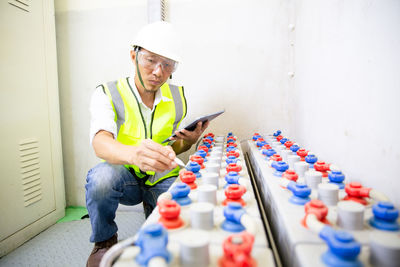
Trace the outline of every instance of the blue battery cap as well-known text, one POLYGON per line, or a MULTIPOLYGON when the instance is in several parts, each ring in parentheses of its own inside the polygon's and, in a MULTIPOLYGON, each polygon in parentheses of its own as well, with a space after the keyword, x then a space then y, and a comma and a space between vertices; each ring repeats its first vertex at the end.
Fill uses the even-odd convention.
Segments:
POLYGON ((230 143, 235 143, 235 141, 236 140, 231 139, 227 140, 228 145, 230 143))
POLYGON ((136 245, 140 247, 140 252, 135 259, 137 263, 143 266, 147 266, 150 260, 155 257, 161 257, 165 259, 168 264, 171 259, 171 254, 167 250, 168 238, 168 234, 166 229, 160 224, 156 223, 157 224, 152 224, 148 225, 142 229, 139 233, 137 238, 136 245))
POLYGON ((297 144, 295 144, 291 146, 290 149, 292 152, 296 153, 300 148, 297 144))
POLYGON ((308 164, 309 162, 310 168, 313 168, 314 163, 318 161, 318 158, 313 154, 308 154, 305 158, 305 160, 308 164))
POLYGON ((273 161, 272 160, 271 167, 275 169, 275 167, 277 163, 277 161, 273 161))
POLYGON ((191 161, 187 164, 186 168, 188 171, 192 171, 196 176, 196 178, 201 178, 200 168, 202 167, 196 162, 192 161, 191 161))
POLYGON ((199 150, 195 152, 195 155, 198 155, 204 158, 205 159, 207 155, 207 152, 203 150, 199 150))
POLYGON ((265 148, 261 150, 261 153, 265 156, 267 156, 267 153, 268 149, 265 149, 265 148))
POLYGON ((190 188, 187 184, 183 183, 177 183, 171 190, 172 199, 176 201, 179 205, 183 206, 191 204, 192 201, 191 200, 188 196, 188 195, 190 192, 190 188))
POLYGON ((345 175, 340 171, 331 171, 328 175, 328 176, 330 182, 329 183, 337 185, 340 188, 338 189, 343 189, 345 188, 345 184, 343 182, 345 178, 345 175))
POLYGON ((233 151, 237 150, 237 148, 233 146, 229 146, 226 148, 226 152, 233 151))
POLYGON ((255 141, 262 136, 258 135, 255 135, 252 137, 253 141, 255 141))
POLYGON ((240 222, 242 215, 246 213, 245 212, 241 204, 239 203, 233 202, 229 202, 225 208, 224 209, 224 215, 225 219, 221 226, 223 230, 230 232, 240 232, 244 230, 245 230, 245 228, 240 222))
POLYGON ((327 266, 338 267, 361 267, 362 264, 357 258, 361 251, 361 245, 354 238, 352 234, 344 231, 336 231, 330 226, 324 226, 318 235, 326 242, 329 250, 322 255, 322 260, 327 266))
POLYGON ((237 163, 239 159, 234 156, 228 156, 226 160, 226 163, 229 164, 233 163, 237 163))
POLYGON ((283 173, 289 168, 289 166, 286 162, 280 161, 276 161, 278 162, 272 162, 275 163, 270 165, 274 168, 275 168, 276 172, 275 170, 274 175, 278 177, 282 177, 283 173))
POLYGON ((281 145, 282 144, 286 143, 289 139, 287 138, 282 138, 280 141, 281 145))
POLYGON ((265 141, 257 141, 256 144, 257 147, 260 148, 266 144, 268 143, 265 141))
POLYGON ((293 194, 289 199, 290 202, 297 205, 303 205, 310 201, 311 200, 309 196, 311 193, 311 188, 309 187, 305 184, 300 184, 292 182, 288 184, 287 189, 289 189, 293 194))
POLYGON ((370 220, 369 223, 370 221, 371 226, 380 230, 391 231, 398 231, 400 228, 398 221, 397 223, 397 219, 399 216, 399 210, 395 208, 393 204, 390 202, 379 202, 371 207, 374 215, 370 220))
POLYGON ((277 130, 274 134, 273 132, 273 136, 277 137, 278 136, 281 134, 281 130, 277 130))
POLYGON ((342 183, 344 181, 345 177, 345 175, 340 171, 336 171, 335 170, 331 171, 328 175, 328 177, 331 182, 338 183, 342 183))
POLYGON ((230 131, 227 135, 227 137, 229 137, 233 136, 233 133, 231 132, 230 131))
POLYGON ((274 149, 268 149, 266 153, 266 155, 268 158, 277 153, 276 152, 274 149))
POLYGON ((187 164, 186 169, 193 172, 194 173, 199 172, 201 167, 199 164, 199 163, 192 161, 190 161, 188 165, 187 164))
POLYGON ((240 177, 240 175, 236 172, 230 171, 232 172, 230 172, 226 175, 225 176, 225 181, 228 183, 223 187, 225 188, 232 184, 238 184, 238 181, 240 177))
POLYGON ((207 147, 208 148, 212 147, 211 146, 211 143, 205 142, 204 142, 200 145, 203 145, 207 147))

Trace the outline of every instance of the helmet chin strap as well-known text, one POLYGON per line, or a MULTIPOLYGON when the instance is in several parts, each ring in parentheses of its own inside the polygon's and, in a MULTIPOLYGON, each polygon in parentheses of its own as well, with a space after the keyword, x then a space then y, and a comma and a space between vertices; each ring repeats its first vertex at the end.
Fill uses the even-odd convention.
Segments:
POLYGON ((136 68, 139 80, 144 89, 146 90, 148 89, 146 89, 141 76, 138 64, 138 58, 137 60, 138 56, 138 50, 137 50, 135 59, 136 63, 136 68))

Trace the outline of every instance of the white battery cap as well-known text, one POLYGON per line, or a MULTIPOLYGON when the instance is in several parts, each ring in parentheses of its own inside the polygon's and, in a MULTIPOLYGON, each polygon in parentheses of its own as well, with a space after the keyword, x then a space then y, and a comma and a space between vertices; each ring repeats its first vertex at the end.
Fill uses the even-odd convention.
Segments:
POLYGON ((370 235, 370 261, 373 266, 384 266, 382 267, 391 266, 398 266, 400 263, 400 236, 399 232, 372 231, 370 235))
POLYGON ((210 262, 209 249, 209 238, 208 233, 204 231, 191 229, 192 230, 187 230, 180 240, 179 239, 180 245, 180 249, 179 253, 180 265, 185 267, 202 266, 209 266, 210 262))
POLYGON ((300 156, 296 155, 288 155, 287 158, 287 162, 289 166, 289 169, 294 170, 294 165, 295 163, 300 161, 300 156))
POLYGON ((309 165, 308 163, 303 161, 299 161, 299 162, 294 163, 294 169, 296 173, 297 173, 299 177, 304 177, 305 172, 309 169, 309 165))
POLYGON ((365 208, 362 204, 352 201, 340 201, 337 206, 337 210, 338 214, 337 221, 338 226, 347 230, 362 230, 364 225, 364 214, 365 208))
POLYGON ((339 188, 337 185, 328 183, 322 183, 318 184, 318 199, 324 202, 324 204, 328 205, 329 206, 336 206, 339 200, 339 188))
POLYGON ((312 189, 317 189, 319 184, 322 182, 322 173, 314 170, 310 170, 306 171, 304 175, 305 175, 305 180, 307 185, 312 189))
POLYGON ((210 184, 216 186, 218 189, 219 187, 219 173, 215 172, 207 172, 202 175, 202 180, 203 184, 210 184))
POLYGON ((213 205, 209 203, 202 202, 198 203, 194 203, 190 208, 190 217, 191 227, 195 229, 197 229, 210 230, 214 228, 214 205, 213 205))
POLYGON ((218 173, 220 171, 220 167, 221 167, 220 163, 214 162, 210 162, 205 164, 205 170, 208 172, 213 172, 218 173))
POLYGON ((210 184, 204 184, 200 186, 199 186, 197 190, 198 192, 198 202, 207 202, 212 204, 215 205, 217 204, 217 186, 210 184))

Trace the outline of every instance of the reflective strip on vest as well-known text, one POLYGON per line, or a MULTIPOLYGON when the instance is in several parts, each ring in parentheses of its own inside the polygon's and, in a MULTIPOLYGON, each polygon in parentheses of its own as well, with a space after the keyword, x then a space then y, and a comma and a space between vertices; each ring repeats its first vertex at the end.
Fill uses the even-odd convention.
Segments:
POLYGON ((147 185, 151 185, 151 186, 163 180, 172 177, 176 176, 175 177, 179 175, 179 167, 176 168, 172 170, 167 170, 163 172, 159 173, 156 172, 154 175, 149 176, 147 181, 146 182, 147 185), (174 172, 175 170, 175 173, 171 173, 174 172))
POLYGON ((117 88, 117 82, 119 81, 112 81, 114 82, 109 82, 108 81, 107 86, 110 92, 115 111, 117 114, 117 122, 116 120, 117 128, 117 135, 119 131, 122 124, 125 123, 125 109, 123 101, 121 96, 117 88))
POLYGON ((183 116, 183 105, 181 96, 179 90, 178 86, 174 85, 169 85, 170 89, 175 105, 176 114, 175 121, 173 125, 173 128, 172 133, 173 133, 177 130, 177 126, 178 124, 181 120, 183 116))

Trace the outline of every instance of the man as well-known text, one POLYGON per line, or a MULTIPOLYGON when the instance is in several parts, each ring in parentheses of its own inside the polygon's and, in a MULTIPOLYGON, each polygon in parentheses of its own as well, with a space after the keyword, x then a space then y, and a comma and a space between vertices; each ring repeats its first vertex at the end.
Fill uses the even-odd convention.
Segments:
POLYGON ((169 23, 165 22, 158 22, 145 26, 138 34, 130 54, 135 67, 134 79, 126 78, 104 84, 96 88, 91 101, 91 142, 97 156, 105 161, 88 171, 86 189, 86 202, 92 228, 91 242, 96 243, 87 263, 88 266, 98 266, 101 258, 108 249, 117 242, 117 226, 114 221, 116 211, 119 203, 127 205, 135 205, 143 202, 146 219, 150 215, 156 204, 157 197, 168 189, 178 174, 179 168, 174 161, 176 155, 189 149, 198 139, 208 125, 199 123, 194 131, 190 132, 186 130, 176 131, 186 115, 186 101, 182 87, 166 84, 167 80, 175 70, 179 61, 179 46, 177 42, 177 37, 169 23), (174 133, 177 135, 172 145, 163 145, 162 142, 174 133))

